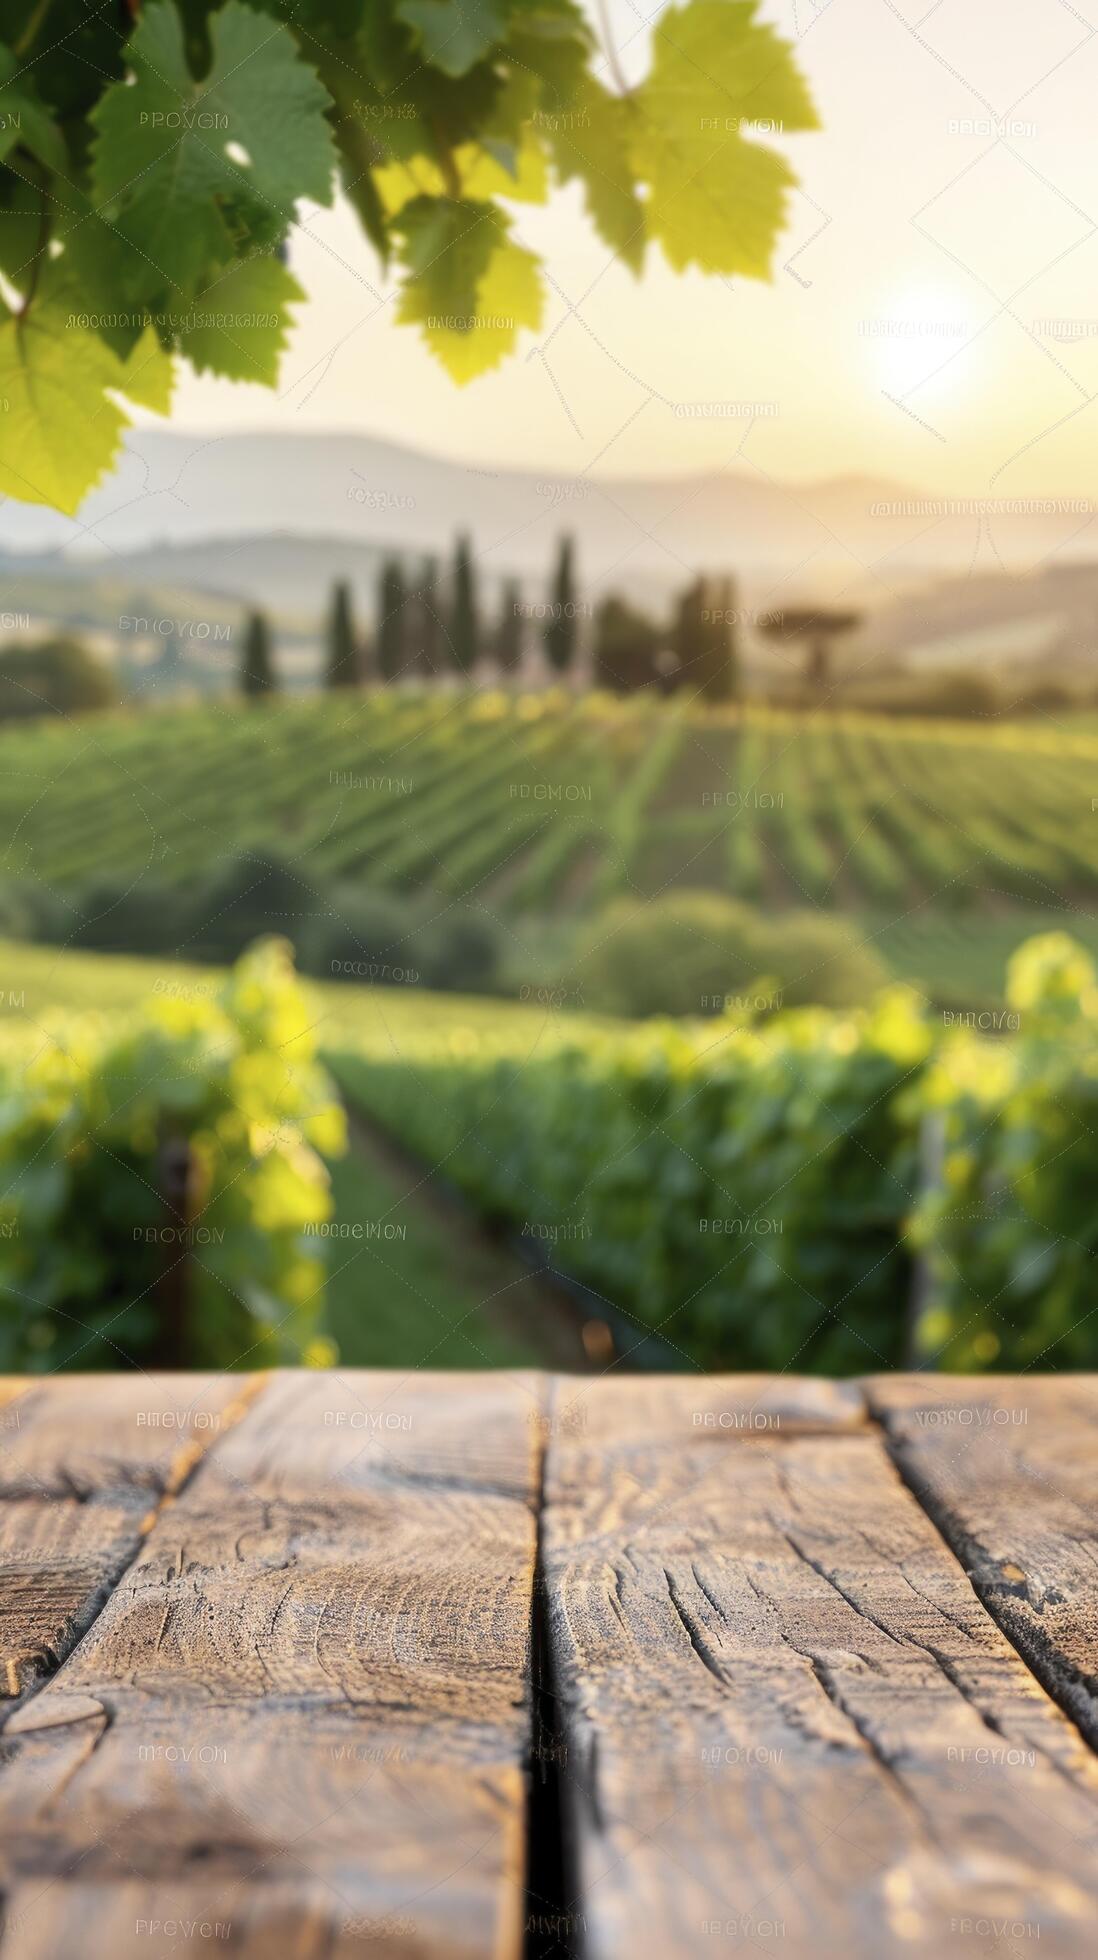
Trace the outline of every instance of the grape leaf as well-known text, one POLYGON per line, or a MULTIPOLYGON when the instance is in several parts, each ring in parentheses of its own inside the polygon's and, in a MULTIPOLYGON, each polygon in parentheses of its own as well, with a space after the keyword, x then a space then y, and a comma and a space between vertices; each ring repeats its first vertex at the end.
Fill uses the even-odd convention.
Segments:
POLYGON ((494 249, 477 292, 477 303, 472 329, 463 333, 426 332, 426 340, 457 384, 463 385, 495 367, 513 351, 520 329, 540 327, 545 305, 539 258, 501 233, 497 223, 494 249))
POLYGON ((0 166, 0 268, 10 285, 24 293, 33 282, 43 253, 43 194, 41 189, 10 169, 0 166))
POLYGON ((669 8, 658 22, 652 71, 635 94, 634 166, 650 187, 647 211, 649 227, 676 271, 693 264, 718 273, 768 278, 774 242, 784 218, 786 191, 797 181, 782 157, 742 133, 743 123, 773 122, 784 129, 803 130, 818 127, 815 110, 788 43, 754 19, 757 0, 689 0, 685 6, 669 8))
POLYGON ((757 20, 757 0, 676 0, 656 21, 650 78, 618 96, 595 78, 597 47, 585 0, 230 0, 113 0, 85 19, 85 0, 0 0, 0 271, 25 304, 14 314, 0 307, 3 484, 11 493, 71 510, 114 457, 128 402, 166 409, 176 349, 199 371, 274 383, 298 288, 274 257, 303 198, 330 204, 338 165, 347 193, 384 264, 398 249, 403 268, 397 309, 461 383, 494 367, 543 316, 540 262, 516 241, 500 205, 546 199, 550 182, 580 183, 592 222, 617 255, 638 271, 651 236, 674 266, 766 275, 792 175, 782 159, 757 141, 759 123, 813 129, 816 115, 785 40, 757 20))
POLYGON ((209 371, 241 381, 275 385, 290 324, 287 306, 304 299, 304 292, 286 268, 275 257, 265 255, 234 264, 189 304, 180 346, 197 372, 209 371))
POLYGON ((494 366, 512 349, 521 327, 540 324, 543 299, 537 259, 508 238, 504 223, 490 204, 423 196, 404 208, 393 222, 405 239, 404 261, 409 274, 402 289, 397 318, 420 325, 426 342, 458 383, 463 384, 494 366))
POLYGON ((75 512, 85 496, 109 467, 127 418, 106 390, 119 386, 123 368, 113 353, 95 333, 70 324, 72 317, 63 291, 53 298, 37 298, 30 308, 16 315, 0 309, 0 431, 0 490, 25 502, 48 505, 69 515, 75 512))
POLYGON ((37 97, 61 120, 82 118, 97 100, 105 84, 123 72, 121 56, 125 0, 116 7, 98 4, 86 5, 83 0, 63 0, 63 6, 54 0, 52 7, 33 0, 0 0, 0 39, 12 49, 19 45, 21 54, 33 68, 37 97), (25 46, 30 18, 36 14, 39 22, 38 37, 25 46))
MULTIPOLYGON (((545 154, 534 134, 513 157, 509 151, 502 161, 486 146, 464 145, 452 154, 452 164, 461 185, 463 199, 478 202, 501 196, 518 202, 543 203, 548 195, 548 182, 545 154)), ((375 170, 374 179, 384 212, 391 218, 421 194, 442 199, 447 193, 447 179, 439 164, 422 157, 411 171, 405 164, 391 164, 375 170)))
POLYGON ((64 185, 52 244, 62 249, 57 273, 64 275, 85 326, 92 326, 122 360, 126 360, 145 330, 150 309, 157 311, 167 307, 176 296, 169 282, 161 282, 156 292, 131 298, 131 269, 136 259, 143 276, 148 262, 134 253, 133 247, 81 192, 64 185))
POLYGON ((60 130, 38 98, 33 76, 26 70, 20 71, 19 59, 6 47, 0 45, 0 159, 21 145, 51 170, 64 171, 67 160, 66 149, 60 130))
POLYGON ((285 228, 300 198, 330 203, 335 150, 326 114, 331 98, 300 57, 289 31, 234 0, 212 17, 212 64, 207 78, 198 82, 189 72, 179 14, 164 0, 145 8, 126 49, 134 80, 109 87, 95 113, 94 189, 106 212, 146 262, 145 276, 134 274, 137 289, 148 294, 169 281, 179 292, 191 294, 209 267, 227 261, 233 246, 228 220, 285 228))
POLYGON ((160 414, 167 414, 171 404, 174 375, 172 357, 160 341, 153 326, 148 325, 127 359, 121 363, 117 382, 113 385, 132 403, 151 409, 160 414))
POLYGON ((481 59, 501 37, 506 25, 506 12, 500 0, 398 0, 397 16, 416 31, 427 62, 453 77, 463 75, 481 59))
POLYGON ((583 76, 568 108, 541 112, 538 125, 549 143, 561 183, 577 177, 584 183, 586 208, 602 238, 636 273, 642 268, 646 242, 645 209, 638 195, 630 155, 631 124, 634 112, 631 102, 608 92, 594 77, 583 76))
POLYGON ((481 61, 457 78, 425 63, 417 34, 393 12, 381 6, 368 8, 354 41, 365 86, 353 92, 363 101, 373 133, 380 136, 383 155, 398 157, 434 153, 439 137, 449 146, 476 134, 499 96, 500 83, 488 60, 481 61), (379 121, 388 126, 377 132, 372 126, 379 121), (372 113, 374 107, 382 109, 381 117, 372 113))
POLYGON ((396 315, 402 322, 419 324, 426 335, 465 331, 465 323, 475 315, 478 285, 487 267, 494 243, 493 224, 495 215, 491 206, 440 197, 418 196, 400 210, 393 221, 393 229, 403 240, 401 258, 406 270, 396 315))

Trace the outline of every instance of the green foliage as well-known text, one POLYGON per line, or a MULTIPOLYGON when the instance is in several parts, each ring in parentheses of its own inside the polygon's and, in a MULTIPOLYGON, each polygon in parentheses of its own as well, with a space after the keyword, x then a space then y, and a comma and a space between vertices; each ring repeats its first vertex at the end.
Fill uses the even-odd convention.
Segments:
POLYGON ((1098 1250, 1095 1143, 1098 1132, 1098 988, 1093 960, 1065 933, 1051 933, 1028 941, 1009 962, 1005 1010, 974 1016, 976 1028, 953 1026, 927 1079, 924 1102, 940 1165, 914 1217, 913 1237, 926 1251, 933 1281, 917 1332, 922 1355, 954 1368, 1093 1367, 1097 1344, 1092 1313, 1094 1259, 1098 1250), (1007 1030, 1009 1039, 991 1038, 991 1028, 1007 1030))
POLYGON ((433 1024, 402 1030, 400 1044, 364 1040, 331 1061, 344 1087, 431 1163, 441 1162, 488 1212, 516 1221, 532 1221, 554 1235, 559 1263, 703 1366, 855 1372, 902 1361, 911 1260, 902 1242, 902 1220, 916 1171, 917 1138, 898 1098, 926 1060, 931 1036, 909 996, 897 991, 850 1015, 800 1009, 756 1023, 749 1014, 692 1026, 653 1021, 628 1032, 611 1023, 572 1026, 567 1015, 530 1014, 529 1025, 433 1024))
POLYGON ((792 172, 758 136, 761 123, 792 131, 816 127, 815 114, 787 43, 756 19, 756 0, 688 0, 658 21, 650 75, 634 88, 613 92, 595 77, 603 57, 577 0, 147 0, 141 8, 0 7, 0 265, 21 304, 0 310, 0 397, 6 401, 0 492, 73 512, 112 462, 127 418, 119 397, 166 409, 174 355, 207 372, 273 384, 299 288, 279 260, 303 199, 330 204, 338 182, 399 286, 397 308, 460 383, 493 368, 543 316, 544 284, 538 257, 519 240, 513 207, 543 202, 556 185, 582 182, 588 213, 610 251, 639 273, 650 241, 676 266, 767 278, 792 172))
POLYGON ((648 227, 676 271, 692 265, 729 276, 768 277, 775 237, 784 220, 786 192, 797 182, 782 157, 744 135, 744 129, 765 120, 792 132, 818 128, 812 102, 786 42, 755 20, 754 0, 689 0, 685 6, 665 10, 655 37, 652 72, 639 92, 639 118, 633 149, 634 168, 649 181, 648 227))
POLYGON ((670 1013, 691 1016, 719 1011, 729 995, 767 1008, 808 1004, 852 1006, 866 1000, 886 977, 880 962, 842 922, 810 913, 790 913, 774 919, 714 893, 680 890, 645 903, 619 899, 593 921, 570 963, 587 1004, 605 1012, 628 1015, 670 1013))
MULTIPOLYGON (((1030 943, 1010 968, 1010 1004, 994 1023, 946 1026, 899 989, 854 1012, 799 1008, 763 1017, 745 1008, 702 1022, 623 1024, 539 1004, 448 998, 398 984, 379 999, 354 987, 327 988, 309 1023, 321 1027, 344 1087, 429 1164, 443 1163, 486 1213, 551 1235, 557 1260, 702 1366, 857 1372, 911 1362, 913 1332, 923 1365, 954 1369, 1094 1367, 1098 1343, 1089 1282, 1096 1245, 1098 994, 1092 962, 1060 934, 1030 943), (924 1303, 913 1329, 913 1296, 924 1303)), ((6 947, 5 972, 35 1000, 36 1027, 17 1036, 7 1021, 2 1064, 19 1095, 1 1098, 0 1151, 23 1153, 5 1181, 27 1212, 0 1211, 1 1326, 29 1328, 52 1315, 25 1311, 32 1264, 73 1289, 75 1332, 33 1336, 37 1367, 65 1358, 103 1304, 160 1300, 165 1267, 118 1282, 119 1261, 132 1256, 129 1184, 106 1154, 66 1153, 70 1070, 85 1079, 84 1049, 106 1050, 103 1028, 52 1022, 49 1001, 72 996, 127 1017, 124 1048, 149 966, 6 947), (61 1100, 22 1122, 46 1078, 26 1074, 28 1057, 47 1051, 61 1100), (80 1190, 66 1210, 49 1167, 66 1154, 65 1191, 80 1190), (35 1236, 31 1263, 16 1265, 29 1231, 35 1236)), ((172 1010, 207 999, 201 970, 178 968, 159 979, 172 1010)), ((127 1348, 154 1360, 163 1332, 126 1317, 127 1348)), ((176 1111, 180 1069, 155 1048, 150 1072, 166 1084, 169 1113, 176 1111)), ((377 908, 374 945, 391 949, 402 915, 377 908)), ((122 1067, 115 1103, 95 1102, 129 1119, 133 1074, 122 1067)), ((266 1074, 270 1049, 298 1057, 297 1041, 268 1033, 256 1068, 266 1074)), ((141 1191, 154 1187, 146 1125, 140 1161, 141 1191)), ((124 1165, 129 1130, 101 1132, 124 1165)), ((22 1365, 22 1349, 0 1350, 0 1366, 22 1365)))
POLYGON ((269 624, 264 614, 254 611, 249 618, 245 633, 241 678, 241 686, 244 696, 251 698, 267 695, 275 691, 277 683, 274 671, 271 634, 269 624))
POLYGON ((8 1026, 0 1052, 0 1147, 4 1195, 0 1208, 0 1367, 8 1371, 155 1365, 168 1360, 200 1368, 249 1368, 293 1360, 322 1365, 334 1358, 330 1344, 317 1336, 324 1281, 323 1240, 308 1233, 331 1215, 328 1179, 321 1155, 338 1155, 344 1144, 343 1114, 316 1059, 313 1010, 295 981, 287 947, 271 940, 247 955, 219 990, 169 989, 117 1029, 93 1017, 62 1017, 26 1032, 8 1026), (168 1170, 173 1161, 186 1167, 170 1202, 168 1170))
POLYGON ((553 1234, 559 1262, 704 1367, 858 1372, 913 1363, 957 1371, 1094 1367, 1098 1351, 1091 1276, 1098 1251, 1098 988, 1094 964, 1066 934, 1033 939, 1011 961, 1006 1011, 965 1027, 935 1025, 902 988, 853 1013, 798 1008, 760 1020, 747 1010, 704 1025, 650 1021, 631 1031, 566 1015, 531 1013, 527 1025, 454 1020, 361 1038, 334 1062, 343 1085, 433 1164, 442 1161, 486 1210, 515 1222, 533 1219, 553 1234), (919 1257, 919 1319, 910 1323, 919 1257))
MULTIPOLYGON (((73 289, 66 291, 53 267, 45 268, 24 308, 13 314, 0 302, 0 398, 8 404, 2 418, 3 447, 0 453, 0 491, 22 501, 47 504, 67 512, 75 510, 114 454, 127 418, 115 397, 118 392, 143 401, 142 375, 167 368, 157 348, 147 355, 143 342, 135 345, 128 360, 121 360, 104 338, 84 329, 72 307, 73 289)), ((153 406, 167 407, 158 387, 153 406)))
POLYGON ((0 720, 50 715, 68 716, 116 706, 116 689, 109 672, 77 642, 63 638, 6 650, 0 657, 0 720))
POLYGON ((77 893, 68 908, 44 888, 15 883, 0 886, 0 932, 13 937, 66 940, 105 952, 169 956, 223 963, 234 961, 257 937, 284 933, 293 939, 302 971, 320 978, 341 978, 353 984, 416 984, 441 990, 491 990, 498 984, 502 933, 486 913, 450 903, 440 911, 437 901, 338 883, 325 887, 299 866, 264 851, 246 851, 214 863, 204 876, 179 887, 153 877, 98 879, 77 893))
POLYGON ((97 208, 132 250, 127 257, 126 288, 131 301, 159 301, 175 292, 194 296, 237 258, 237 238, 268 245, 283 236, 301 198, 330 203, 335 155, 326 113, 330 99, 286 32, 275 28, 259 12, 232 0, 209 16, 210 60, 205 73, 196 77, 187 58, 182 17, 170 0, 156 0, 141 11, 125 49, 131 79, 109 86, 90 118, 94 131, 91 192, 97 208))

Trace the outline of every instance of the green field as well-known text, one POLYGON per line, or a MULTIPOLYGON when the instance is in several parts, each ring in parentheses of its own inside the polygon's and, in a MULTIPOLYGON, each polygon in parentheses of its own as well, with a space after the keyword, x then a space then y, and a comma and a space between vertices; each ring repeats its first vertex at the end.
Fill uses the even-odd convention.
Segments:
POLYGON ((1098 817, 1090 808, 1098 783, 1098 734, 1057 734, 1027 725, 932 724, 849 716, 798 716, 760 709, 701 715, 658 702, 389 691, 228 710, 207 706, 167 714, 39 724, 0 737, 0 826, 7 840, 5 875, 52 889, 66 902, 104 878, 186 885, 229 851, 276 852, 321 888, 422 895, 443 909, 461 900, 496 921, 516 959, 548 929, 559 940, 610 900, 702 888, 747 900, 774 916, 795 908, 845 918, 853 938, 870 940, 892 970, 947 1002, 995 995, 1006 955, 1027 933, 1059 923, 1098 948, 1098 817))

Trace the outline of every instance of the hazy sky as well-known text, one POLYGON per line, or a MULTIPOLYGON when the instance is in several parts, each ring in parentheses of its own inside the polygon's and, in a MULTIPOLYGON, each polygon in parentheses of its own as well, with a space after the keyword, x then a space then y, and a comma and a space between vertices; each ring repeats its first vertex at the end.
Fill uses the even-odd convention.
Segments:
MULTIPOLYGON (((553 289, 545 325, 502 370, 460 390, 445 377, 411 329, 397 327, 376 258, 346 208, 306 213, 291 259, 308 293, 275 396, 260 388, 184 378, 173 419, 184 428, 357 428, 463 458, 619 474, 734 465, 789 479, 865 471, 964 494, 1090 494, 1098 481, 1098 186, 1093 135, 1098 88, 1098 0, 764 0, 762 13, 795 41, 822 114, 823 134, 777 139, 802 179, 772 285, 671 274, 654 255, 642 283, 612 261, 570 189, 546 207, 515 206, 517 236, 545 257, 553 289), (676 415, 675 404, 703 400, 766 403, 755 422, 676 415)), ((644 72, 654 8, 609 0, 615 36, 627 71, 644 72)))

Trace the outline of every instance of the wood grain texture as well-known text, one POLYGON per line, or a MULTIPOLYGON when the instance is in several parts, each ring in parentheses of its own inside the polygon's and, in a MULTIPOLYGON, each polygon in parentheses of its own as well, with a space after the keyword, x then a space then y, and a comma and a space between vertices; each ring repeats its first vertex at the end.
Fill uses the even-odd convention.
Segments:
POLYGON ((529 1743, 528 1653, 542 1385, 537 1377, 378 1375, 278 1375, 167 1506, 82 1641, 51 1681, 6 1724, 9 1760, 0 1768, 0 1855, 8 1913, 2 1960, 174 1954, 200 1944, 252 1956, 382 1954, 512 1958, 521 1948, 525 1768, 529 1743), (194 1924, 223 1928, 219 1935, 180 1932, 194 1924))
POLYGON ((221 1378, 137 1375, 63 1378, 19 1383, 0 1380, 0 1721, 14 1700, 55 1669, 89 1623, 153 1524, 159 1506, 181 1486, 212 1441, 241 1413, 248 1385, 221 1378))
POLYGON ((792 1955, 916 1956, 1033 1950, 1075 1960, 1089 1947, 1098 1906, 1098 1764, 982 1607, 960 1567, 889 1462, 879 1431, 852 1426, 838 1390, 829 1429, 812 1383, 815 1423, 798 1431, 795 1383, 771 1385, 791 1402, 788 1425, 755 1426, 759 1384, 709 1380, 568 1384, 569 1421, 551 1420, 543 1520, 544 1596, 561 1728, 554 1748, 577 1862, 562 1917, 564 1950, 594 1960, 653 1960, 737 1950, 792 1955))
POLYGON ((1098 1749, 1098 1377, 1062 1375, 971 1379, 915 1376, 870 1378, 865 1391, 885 1430, 901 1471, 961 1560, 985 1605, 1093 1746, 1098 1749))

